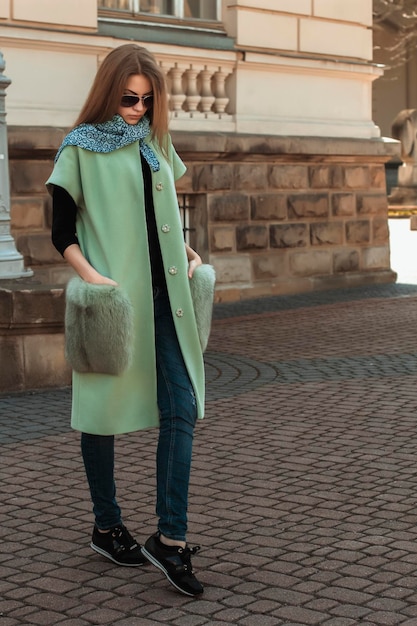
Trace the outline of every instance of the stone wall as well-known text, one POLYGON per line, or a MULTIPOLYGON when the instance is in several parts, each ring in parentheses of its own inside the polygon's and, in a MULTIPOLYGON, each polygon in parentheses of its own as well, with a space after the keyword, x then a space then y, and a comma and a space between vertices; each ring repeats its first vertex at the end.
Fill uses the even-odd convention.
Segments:
MULTIPOLYGON (((396 275, 390 268, 384 162, 398 150, 397 144, 386 144, 380 140, 323 139, 174 132, 174 144, 189 168, 177 189, 195 208, 189 220, 195 229, 191 241, 206 260, 214 265, 217 275, 216 300, 221 301, 393 281, 396 275)), ((26 265, 34 270, 34 278, 0 284, 0 353, 7 356, 8 370, 1 380, 0 392, 70 384, 70 374, 63 357, 64 285, 72 273, 50 242, 51 204, 43 185, 52 168, 54 155, 65 133, 65 129, 10 127, 9 132, 12 230, 19 250, 24 256, 26 265)))
MULTIPOLYGON (((217 299, 234 299, 394 280, 395 276, 390 269, 389 241, 384 163, 398 149, 397 144, 386 144, 381 140, 318 139, 174 132, 173 139, 178 151, 187 164, 188 172, 178 183, 178 191, 193 199, 197 214, 190 218, 197 230, 194 240, 204 259, 214 264, 217 274, 217 299)), ((68 269, 50 243, 51 204, 43 185, 52 168, 53 156, 65 132, 60 129, 10 127, 9 138, 12 230, 19 250, 24 256, 26 265, 35 270, 35 278, 43 283, 63 285, 69 276, 68 269)))
POLYGON ((60 387, 69 385, 71 381, 71 371, 64 359, 64 343, 63 324, 65 303, 63 287, 55 288, 39 284, 34 279, 20 280, 0 281, 0 351, 2 366, 0 381, 0 393, 13 392, 53 387, 60 387))
POLYGON ((181 190, 205 195, 208 227, 208 258, 217 271, 217 300, 229 300, 266 295, 393 281, 396 277, 390 268, 389 240, 384 162, 399 148, 379 140, 366 141, 335 139, 312 139, 242 136, 218 136, 202 137, 174 134, 174 143, 190 169, 180 184, 181 190))
POLYGON ((380 132, 372 119, 372 84, 383 72, 382 67, 372 63, 372 0, 222 0, 218 22, 171 18, 163 15, 100 10, 95 0, 74 0, 70 2, 51 0, 0 0, 0 42, 6 65, 6 75, 13 81, 7 91, 8 125, 65 127, 73 124, 86 97, 100 62, 111 49, 129 41, 135 41, 151 49, 166 74, 172 114, 171 128, 179 131, 255 133, 284 136, 379 138, 380 132), (35 71, 26 71, 28 57, 35 71))

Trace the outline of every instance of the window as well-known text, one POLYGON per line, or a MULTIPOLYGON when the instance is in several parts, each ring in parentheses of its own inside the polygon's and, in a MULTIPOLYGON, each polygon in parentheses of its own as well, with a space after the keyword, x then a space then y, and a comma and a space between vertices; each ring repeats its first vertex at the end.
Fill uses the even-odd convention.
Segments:
POLYGON ((98 8, 111 10, 124 11, 135 14, 138 13, 144 13, 150 15, 170 16, 185 19, 219 20, 220 16, 221 0, 98 0, 98 8))
POLYGON ((189 18, 200 18, 208 20, 214 20, 218 19, 217 12, 216 2, 212 2, 205 0, 186 0, 184 3, 184 17, 189 18))

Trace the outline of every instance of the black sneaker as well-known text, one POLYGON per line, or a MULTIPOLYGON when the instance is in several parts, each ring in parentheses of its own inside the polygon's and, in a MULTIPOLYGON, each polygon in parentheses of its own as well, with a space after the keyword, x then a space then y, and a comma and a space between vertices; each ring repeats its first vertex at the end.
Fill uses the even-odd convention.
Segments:
POLYGON ((191 556, 200 550, 200 546, 189 548, 173 547, 162 544, 159 538, 158 532, 147 540, 142 548, 142 552, 150 562, 160 569, 164 573, 171 584, 184 594, 190 596, 196 596, 202 594, 204 590, 203 587, 194 575, 191 563, 191 556))
POLYGON ((91 544, 91 548, 103 556, 111 560, 118 565, 133 567, 141 566, 148 561, 141 553, 141 547, 133 538, 123 524, 111 528, 108 533, 100 533, 96 527, 94 527, 91 544))

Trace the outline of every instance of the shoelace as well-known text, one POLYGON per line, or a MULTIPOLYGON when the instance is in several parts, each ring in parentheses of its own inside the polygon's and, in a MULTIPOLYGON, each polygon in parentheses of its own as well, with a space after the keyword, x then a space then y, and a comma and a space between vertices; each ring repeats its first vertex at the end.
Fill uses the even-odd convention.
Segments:
POLYGON ((201 548, 198 544, 192 548, 187 547, 185 548, 179 548, 178 553, 180 556, 182 563, 183 561, 184 570, 187 572, 193 573, 191 562, 191 556, 197 553, 201 548))
POLYGON ((138 545, 125 527, 121 526, 117 526, 112 531, 112 536, 114 543, 117 542, 118 546, 114 545, 118 552, 121 552, 127 550, 132 550, 138 547, 138 545))

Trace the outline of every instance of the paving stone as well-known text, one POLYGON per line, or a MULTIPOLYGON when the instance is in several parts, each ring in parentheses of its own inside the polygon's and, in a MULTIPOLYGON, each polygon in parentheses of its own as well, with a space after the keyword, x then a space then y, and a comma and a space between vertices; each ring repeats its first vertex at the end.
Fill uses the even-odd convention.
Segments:
POLYGON ((398 624, 403 624, 402 619, 403 620, 402 616, 396 613, 384 612, 377 612, 370 614, 365 618, 364 617, 365 624, 368 620, 371 624, 378 624, 378 626, 392 626, 398 624))
MULTIPOLYGON (((79 626, 108 623, 117 626, 172 624, 176 626, 291 626, 317 624, 329 626, 417 624, 417 497, 415 408, 417 404, 417 286, 377 285, 367 288, 268 298, 254 301, 216 305, 206 362, 208 399, 206 419, 198 424, 190 492, 190 542, 204 546, 193 562, 206 590, 203 598, 194 600, 177 594, 157 569, 118 568, 89 549, 92 515, 79 450, 79 435, 69 429, 70 389, 0 396, 0 420, 2 505, 0 515, 0 619, 2 626, 48 624, 79 626)), ((118 491, 127 524, 141 542, 153 531, 155 478, 152 470, 156 447, 156 431, 145 431, 116 439, 118 491)))
POLYGON ((327 618, 325 614, 300 607, 293 607, 285 606, 276 611, 276 615, 285 619, 297 622, 306 625, 322 624, 324 619, 327 618))

